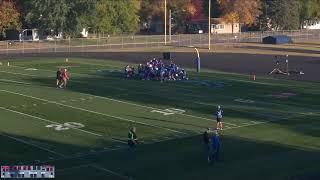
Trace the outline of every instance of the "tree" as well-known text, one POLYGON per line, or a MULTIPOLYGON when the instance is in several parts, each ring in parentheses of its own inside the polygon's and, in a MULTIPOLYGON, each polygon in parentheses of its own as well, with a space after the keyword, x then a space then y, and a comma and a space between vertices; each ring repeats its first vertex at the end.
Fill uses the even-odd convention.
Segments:
MULTIPOLYGON (((167 0, 167 10, 171 9, 172 15, 173 32, 174 31, 179 32, 183 32, 186 30, 187 24, 188 21, 195 12, 196 10, 195 6, 192 1, 193 0, 167 0)), ((150 27, 151 23, 154 22, 158 21, 162 21, 162 20, 164 16, 164 0, 143 0, 141 3, 141 11, 140 9, 141 22, 142 24, 146 24, 145 27, 150 27)))
POLYGON ((238 22, 244 24, 248 25, 252 25, 256 23, 257 19, 258 16, 262 13, 261 10, 261 4, 260 0, 220 0, 220 5, 222 12, 223 17, 222 18, 227 22, 232 24, 232 34, 233 32, 233 24, 238 22))
MULTIPOLYGON (((211 0, 211 18, 218 18, 222 15, 222 11, 220 5, 220 0, 211 0)), ((209 1, 207 0, 203 0, 203 5, 202 7, 204 12, 207 17, 208 15, 209 5, 209 1)))
POLYGON ((171 0, 173 1, 169 1, 168 5, 171 10, 172 14, 172 21, 173 31, 176 32, 182 32, 182 33, 186 32, 186 31, 188 27, 188 23, 192 16, 195 14, 196 10, 195 6, 194 5, 191 0, 171 0))
POLYGON ((106 32, 111 34, 122 33, 126 32, 127 33, 134 33, 139 31, 140 26, 140 20, 138 15, 140 8, 140 1, 136 0, 119 0, 115 1, 105 0, 101 0, 96 4, 94 13, 95 23, 93 26, 94 29, 101 32, 106 32))
POLYGON ((3 36, 5 36, 5 31, 9 29, 20 29, 21 25, 20 18, 20 13, 16 7, 15 3, 11 0, 0 0, 0 37, 3 36))
POLYGON ((301 0, 299 1, 300 9, 300 22, 301 28, 306 21, 316 21, 320 19, 320 0, 301 0))
POLYGON ((299 4, 298 0, 275 0, 271 2, 270 7, 270 15, 272 27, 277 30, 294 30, 299 28, 300 24, 300 19, 299 4))
POLYGON ((75 1, 63 0, 31 0, 31 8, 27 14, 26 18, 29 23, 43 31, 50 31, 55 33, 55 34, 63 32, 66 36, 74 36, 78 35, 80 31, 84 24, 87 24, 87 20, 89 12, 94 10, 92 8, 97 1, 98 0, 79 0, 75 1))

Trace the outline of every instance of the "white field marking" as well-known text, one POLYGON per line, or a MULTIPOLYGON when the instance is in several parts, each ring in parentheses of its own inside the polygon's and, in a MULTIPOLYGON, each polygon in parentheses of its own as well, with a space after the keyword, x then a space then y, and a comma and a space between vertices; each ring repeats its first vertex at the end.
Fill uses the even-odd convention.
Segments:
POLYGON ((124 121, 140 124, 148 126, 157 128, 162 129, 173 132, 183 134, 188 134, 180 131, 179 131, 168 128, 163 127, 159 126, 153 125, 150 124, 137 121, 130 120, 125 118, 115 116, 103 113, 90 110, 78 107, 68 105, 59 103, 57 102, 44 99, 36 97, 23 94, 10 91, 0 89, 0 91, 5 92, 11 94, 13 94, 30 98, 35 99, 49 103, 58 105, 78 110, 100 115, 112 118, 117 119, 124 121))
MULTIPOLYGON (((53 121, 38 117, 24 113, 17 111, 8 109, 0 106, 0 109, 4 110, 18 114, 25 116, 30 117, 34 119, 40 120, 42 121, 51 123, 56 124, 60 124, 60 123, 53 121)), ((102 135, 95 133, 80 129, 76 128, 71 128, 73 129, 87 133, 93 135, 97 136, 102 137, 102 135)))
MULTIPOLYGON (((253 112, 255 111, 249 111, 240 109, 230 108, 235 110, 237 111, 246 112, 251 114, 255 114, 261 116, 263 116, 269 118, 274 118, 279 119, 279 117, 275 115, 269 115, 261 113, 253 112)), ((194 103, 204 105, 211 106, 216 106, 214 105, 209 103, 196 102, 194 103)), ((283 119, 282 117, 281 119, 283 119)))
POLYGON ((234 101, 242 103, 247 103, 252 104, 256 102, 254 101, 249 99, 245 99, 237 98, 238 99, 234 99, 234 101))
POLYGON ((97 169, 108 173, 119 177, 123 179, 130 179, 126 176, 118 173, 105 168, 99 166, 94 164, 91 164, 90 166, 97 169))
MULTIPOLYGON (((135 106, 140 107, 156 110, 160 110, 161 112, 161 109, 148 106, 141 105, 134 103, 127 102, 123 101, 110 98, 98 96, 92 95, 91 96, 90 94, 89 99, 92 99, 92 97, 100 98, 102 99, 106 99, 112 101, 121 103, 135 106)), ((210 119, 197 116, 190 115, 186 114, 182 113, 184 114, 180 113, 182 114, 177 114, 179 115, 195 118, 202 119, 207 121, 211 121, 215 122, 215 120, 210 119)), ((237 125, 229 123, 228 124, 233 126, 237 126, 237 125)), ((84 74, 78 73, 79 74, 83 75, 84 74)), ((20 66, 16 66, 14 67, 18 67, 20 66)), ((50 71, 52 70, 47 70, 50 71)), ((35 75, 30 75, 33 76, 35 75)), ((21 66, 20 68, 22 68, 21 66)), ((76 74, 75 72, 74 74, 76 74)))
MULTIPOLYGON (((110 98, 99 96, 92 95, 90 96, 104 99, 108 99, 109 100, 118 102, 132 105, 137 106, 143 107, 146 108, 155 109, 159 109, 157 108, 156 108, 140 105, 133 103, 123 101, 110 98)), ((252 81, 244 80, 235 79, 231 79, 231 80, 238 81, 250 82, 252 83, 252 81)), ((93 76, 89 74, 78 73, 74 73, 72 74, 86 75, 93 76)), ((47 71, 54 72, 56 71, 51 70, 41 69, 38 70, 47 71)), ((28 67, 18 66, 14 66, 10 65, 13 67, 22 68, 26 68, 28 67)), ((230 98, 232 96, 224 96, 222 97, 226 97, 230 98)), ((272 85, 274 84, 268 83, 266 84, 271 85, 272 85)), ((277 103, 268 103, 271 104, 279 104, 277 103)), ((297 86, 291 85, 292 87, 296 87, 297 86)), ((2 71, 5 72, 10 73, 12 72, 2 71)), ((81 94, 88 95, 88 94, 81 93, 81 94)), ((278 80, 276 79, 271 79, 274 80, 278 80)), ((257 83, 258 82, 253 82, 253 83, 257 83)), ((37 75, 33 75, 31 76, 35 76, 37 75)), ((260 82, 259 82, 260 84, 262 83, 260 82)), ((52 87, 47 87, 50 88, 52 87)), ((258 102, 261 103, 263 102, 258 102)), ((213 121, 215 120, 210 120, 213 121)), ((2 72, 1 70, 0 72, 2 72)), ((22 73, 21 75, 23 75, 22 73)), ((280 83, 279 85, 281 85, 280 83)), ((184 115, 186 115, 185 113, 184 115)))
MULTIPOLYGON (((37 164, 43 163, 47 163, 54 162, 62 160, 74 159, 81 158, 91 155, 94 155, 106 152, 121 150, 126 148, 128 147, 124 147, 120 148, 110 148, 100 151, 95 152, 97 153, 77 153, 76 155, 68 156, 56 159, 43 161, 42 161, 37 164)), ((26 164, 25 162, 24 164, 26 164)))
POLYGON ((42 147, 32 143, 26 141, 18 138, 7 135, 0 133, 0 135, 14 140, 28 145, 32 146, 45 151, 58 155, 62 157, 66 157, 66 155, 62 154, 52 150, 42 147))
POLYGON ((74 122, 65 122, 67 123, 59 124, 50 124, 44 127, 50 128, 54 128, 54 130, 59 131, 70 130, 68 129, 77 128, 77 129, 80 128, 78 129, 85 127, 83 124, 74 122))
POLYGON ((62 169, 57 169, 56 172, 62 172, 68 170, 76 169, 86 167, 88 167, 92 164, 82 164, 84 165, 75 166, 62 169))
MULTIPOLYGON (((91 96, 102 99, 106 99, 112 101, 121 103, 130 105, 144 108, 156 110, 161 111, 163 110, 161 109, 148 106, 141 105, 129 102, 118 100, 110 98, 100 96, 90 95, 91 96)), ((194 118, 198 119, 202 119, 208 121, 217 122, 214 120, 198 116, 195 116, 183 113, 180 113, 176 115, 180 115, 194 118)), ((229 123, 225 123, 227 122, 224 123, 231 125, 232 126, 237 126, 237 125, 229 123)))
MULTIPOLYGON (((94 97, 102 99, 106 99, 112 101, 118 102, 121 103, 135 106, 140 107, 152 109, 155 109, 162 110, 160 109, 148 106, 141 105, 129 102, 118 100, 110 98, 100 96, 90 95, 89 96, 90 98, 94 97)), ((179 114, 182 115, 187 116, 195 118, 204 119, 202 120, 212 121, 214 122, 215 120, 210 119, 197 116, 194 116, 186 114, 179 114)), ((207 105, 214 106, 211 104, 199 102, 196 102, 196 103, 204 105, 207 105)), ((237 125, 225 122, 223 123, 231 125, 233 126, 237 126, 237 125)), ((267 116, 264 114, 256 113, 254 114, 260 115, 267 116)), ((89 95, 87 94, 81 93, 79 94, 83 94, 87 96, 89 95)), ((52 71, 50 70, 44 70, 47 71, 52 71)), ((297 113, 300 114, 305 114, 303 113, 297 113)), ((79 74, 83 75, 84 74, 78 73, 79 74)), ((47 87, 50 88, 52 87, 47 87)), ((274 104, 276 103, 271 103, 274 104)), ((16 67, 18 67, 17 65, 16 67)), ((20 68, 22 68, 21 66, 20 68)), ((318 114, 317 112, 316 114, 318 114)))
MULTIPOLYGON (((38 69, 36 70, 43 71, 51 72, 55 72, 57 71, 45 69, 38 69)), ((19 66, 13 65, 15 66, 11 65, 11 67, 21 68, 24 69, 28 67, 19 66)), ((88 75, 86 74, 72 72, 72 74, 83 75, 88 75)))
POLYGON ((17 81, 6 79, 0 79, 0 81, 9 82, 19 83, 20 84, 31 85, 31 83, 21 82, 22 81, 17 81))
MULTIPOLYGON (((125 149, 127 147, 121 147, 123 148, 108 149, 96 152, 97 153, 91 153, 83 154, 80 156, 70 156, 62 158, 51 160, 41 162, 41 163, 45 163, 54 162, 62 160, 71 159, 83 158, 87 156, 95 154, 99 154, 112 151, 121 150, 125 149)), ((266 124, 266 123, 279 121, 280 119, 277 120, 269 121, 258 122, 254 124, 243 125, 235 127, 231 127, 225 128, 221 131, 224 131, 234 129, 242 128, 245 127, 254 126, 262 124, 266 124)), ((183 138, 191 137, 195 135, 194 134, 189 136, 178 137, 174 139, 169 137, 163 139, 156 142, 152 141, 146 142, 143 143, 147 145, 149 144, 152 144, 164 142, 178 139, 183 138)), ((282 118, 283 120, 293 118, 295 117, 289 117, 287 118, 282 118)), ((200 134, 204 133, 201 130, 200 134)), ((197 135, 199 135, 198 133, 197 135)), ((40 164, 39 162, 38 164, 40 164)))
MULTIPOLYGON (((112 101, 121 103, 135 106, 140 107, 151 109, 157 110, 161 110, 161 109, 148 106, 141 105, 129 102, 118 100, 110 98, 100 96, 90 95, 89 96, 89 98, 96 97, 94 98, 106 99, 112 101)), ((200 117, 201 116, 196 116, 185 114, 179 114, 181 115, 190 117, 194 118, 203 119, 203 120, 215 122, 216 121, 211 119, 200 117)), ((200 102, 195 102, 195 103, 203 105, 207 105, 214 106, 214 105, 206 103, 200 102)), ((234 126, 239 126, 237 125, 226 122, 223 123, 228 124, 234 126)), ((261 115, 265 116, 267 115, 259 114, 261 113, 256 113, 254 114, 261 115)), ((88 96, 88 94, 81 93, 79 94, 83 94, 87 96, 88 96)), ((45 70, 48 71, 52 71, 50 70, 45 70)), ((20 66, 16 66, 14 67, 18 67, 20 66)), ((82 73, 77 73, 80 74, 82 73)), ((22 68, 21 66, 20 68, 22 68)), ((48 88, 50 88, 49 86, 48 88)))
POLYGON ((20 75, 34 77, 38 77, 35 75, 27 74, 21 73, 17 73, 5 71, 0 71, 0 72, 9 74, 20 75))
POLYGON ((240 124, 246 125, 249 125, 253 123, 248 123, 244 122, 240 124))
POLYGON ((39 69, 33 68, 27 68, 24 70, 29 71, 37 71, 39 69))

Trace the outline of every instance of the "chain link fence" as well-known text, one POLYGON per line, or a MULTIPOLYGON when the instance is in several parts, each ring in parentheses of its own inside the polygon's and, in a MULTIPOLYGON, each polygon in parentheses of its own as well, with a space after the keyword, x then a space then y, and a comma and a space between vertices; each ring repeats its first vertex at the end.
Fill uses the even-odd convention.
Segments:
MULTIPOLYGON (((12 54, 35 53, 55 53, 64 52, 64 53, 101 51, 111 49, 134 48, 161 48, 165 46, 184 47, 193 47, 208 48, 208 34, 180 34, 178 35, 167 35, 167 42, 165 45, 164 35, 143 35, 121 36, 97 38, 87 38, 65 39, 42 40, 36 41, 0 41, 0 54, 4 54, 8 55, 12 54)), ((286 35, 291 37, 295 43, 309 41, 320 40, 320 30, 297 30, 295 31, 280 31, 258 32, 246 32, 234 34, 211 34, 211 42, 212 46, 228 45, 229 46, 240 46, 244 43, 262 43, 262 38, 273 35, 286 35)))

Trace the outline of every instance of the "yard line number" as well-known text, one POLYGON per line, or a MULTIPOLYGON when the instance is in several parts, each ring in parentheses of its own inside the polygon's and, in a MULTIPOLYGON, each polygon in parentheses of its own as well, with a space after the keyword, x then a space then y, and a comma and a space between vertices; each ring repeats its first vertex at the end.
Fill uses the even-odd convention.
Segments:
POLYGON ((77 129, 85 127, 83 124, 75 122, 65 122, 67 123, 59 124, 52 124, 45 126, 48 128, 54 128, 54 130, 59 131, 67 130, 72 129, 77 129))
POLYGON ((154 113, 158 113, 162 114, 166 116, 169 115, 178 114, 182 114, 186 111, 180 109, 172 108, 168 108, 170 109, 157 110, 153 110, 150 112, 154 113))

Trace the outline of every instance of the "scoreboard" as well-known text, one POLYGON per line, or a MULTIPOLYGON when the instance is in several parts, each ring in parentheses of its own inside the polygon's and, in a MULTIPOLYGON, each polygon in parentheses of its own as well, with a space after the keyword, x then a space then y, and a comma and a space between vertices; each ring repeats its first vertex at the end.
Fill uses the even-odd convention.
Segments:
POLYGON ((1 178, 16 178, 14 179, 21 178, 55 178, 55 167, 50 165, 31 166, 23 165, 17 165, 15 166, 1 166, 1 178))

